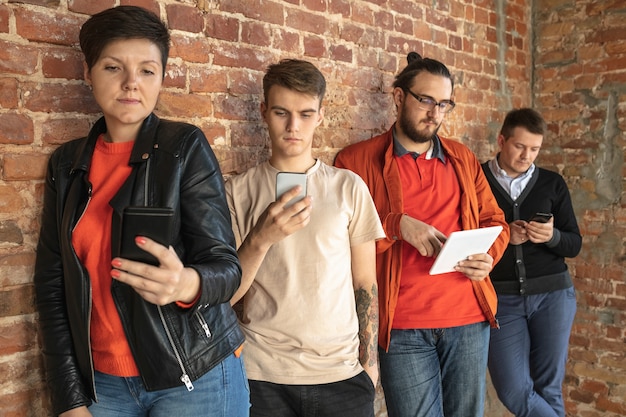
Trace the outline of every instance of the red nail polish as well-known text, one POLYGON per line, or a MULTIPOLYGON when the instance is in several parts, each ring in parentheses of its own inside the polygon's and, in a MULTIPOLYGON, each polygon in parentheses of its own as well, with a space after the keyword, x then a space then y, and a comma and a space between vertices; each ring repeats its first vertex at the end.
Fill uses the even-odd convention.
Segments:
POLYGON ((119 270, 115 269, 114 268, 111 272, 111 276, 116 279, 120 277, 121 272, 119 270))
POLYGON ((139 236, 138 235, 135 239, 135 241, 138 245, 142 245, 146 243, 146 241, 145 237, 139 236))
POLYGON ((120 268, 122 263, 121 262, 118 258, 112 260, 111 265, 115 268, 120 268))

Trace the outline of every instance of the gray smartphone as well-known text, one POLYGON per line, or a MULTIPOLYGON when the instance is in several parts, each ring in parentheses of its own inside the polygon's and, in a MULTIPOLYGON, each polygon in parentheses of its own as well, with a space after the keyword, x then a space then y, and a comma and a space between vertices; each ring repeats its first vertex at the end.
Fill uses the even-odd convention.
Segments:
POLYGON ((285 172, 279 172, 276 177, 276 201, 286 192, 290 190, 295 186, 300 185, 301 189, 300 193, 286 204, 286 207, 290 206, 304 198, 307 194, 307 178, 305 173, 285 172))
POLYGON ((552 213, 547 213, 537 212, 531 217, 530 221, 534 221, 540 223, 545 223, 549 222, 553 215, 552 213))

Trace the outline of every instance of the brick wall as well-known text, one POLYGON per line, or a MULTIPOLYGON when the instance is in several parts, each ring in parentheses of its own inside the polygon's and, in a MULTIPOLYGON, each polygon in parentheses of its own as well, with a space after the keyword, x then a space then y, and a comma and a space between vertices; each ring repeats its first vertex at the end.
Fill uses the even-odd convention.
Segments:
MULTIPOLYGON (((626 386, 623 324, 626 295, 624 272, 623 148, 626 42, 624 1, 556 0, 476 0, 135 0, 0 0, 0 416, 47 416, 49 408, 43 384, 32 283, 43 175, 48 154, 59 144, 85 134, 99 113, 82 80, 81 56, 76 46, 79 26, 93 13, 118 4, 138 4, 159 13, 172 30, 173 46, 158 110, 160 116, 189 121, 202 127, 211 142, 226 175, 242 171, 268 157, 268 140, 258 112, 264 68, 283 57, 304 57, 319 66, 327 77, 326 120, 318 130, 314 153, 329 163, 341 147, 387 129, 394 117, 389 93, 394 74, 405 65, 406 52, 413 51, 444 61, 455 74, 457 107, 441 131, 445 135, 465 142, 484 160, 493 155, 498 126, 507 109, 535 103, 550 121, 551 133, 540 163, 564 174, 570 183, 585 239, 583 254, 571 262, 579 292, 580 305, 573 336, 566 391, 570 416, 625 415, 626 386)), ((486 416, 508 416, 489 388, 486 416)), ((378 395, 379 416, 385 416, 383 397, 378 395)))
POLYGON ((626 216, 624 148, 626 143, 626 1, 596 1, 536 0, 535 15, 536 54, 533 92, 536 106, 550 121, 550 135, 539 163, 561 173, 567 178, 584 240, 582 253, 569 263, 574 273, 578 302, 578 310, 571 339, 565 390, 568 415, 589 417, 626 416, 626 276, 625 272, 626 216))

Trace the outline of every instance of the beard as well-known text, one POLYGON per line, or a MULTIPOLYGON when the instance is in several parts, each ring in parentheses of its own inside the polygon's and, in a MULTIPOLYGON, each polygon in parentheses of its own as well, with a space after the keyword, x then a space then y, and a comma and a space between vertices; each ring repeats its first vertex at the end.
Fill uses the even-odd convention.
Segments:
POLYGON ((416 143, 425 143, 431 141, 437 133, 442 123, 438 124, 432 132, 427 129, 422 130, 418 130, 415 123, 412 123, 411 118, 407 113, 406 107, 403 107, 402 112, 398 118, 397 123, 402 132, 411 140, 416 143))

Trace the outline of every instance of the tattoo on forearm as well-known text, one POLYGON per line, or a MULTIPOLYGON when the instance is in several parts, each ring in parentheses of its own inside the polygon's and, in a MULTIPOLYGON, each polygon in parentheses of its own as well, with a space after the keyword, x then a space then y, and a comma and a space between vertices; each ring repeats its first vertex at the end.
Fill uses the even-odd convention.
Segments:
POLYGON ((355 296, 357 313, 359 325, 359 338, 360 342, 359 357, 362 364, 366 364, 372 366, 376 364, 378 355, 377 350, 379 321, 378 320, 378 296, 376 283, 369 291, 361 287, 355 291, 355 296))

